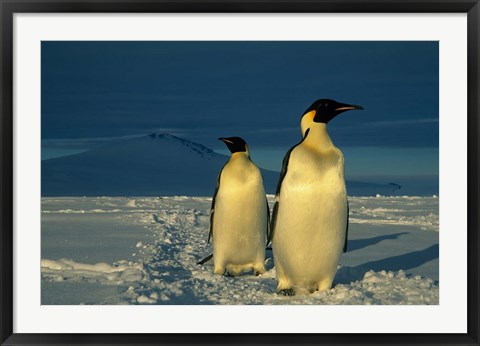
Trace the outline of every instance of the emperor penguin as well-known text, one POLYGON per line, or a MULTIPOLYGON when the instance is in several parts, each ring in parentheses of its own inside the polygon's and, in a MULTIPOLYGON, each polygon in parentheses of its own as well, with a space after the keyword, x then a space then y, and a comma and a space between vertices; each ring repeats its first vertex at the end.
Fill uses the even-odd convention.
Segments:
POLYGON ((218 177, 216 189, 212 201, 209 241, 213 237, 213 251, 214 273, 222 275, 226 272, 231 276, 237 276, 244 272, 253 269, 256 276, 265 273, 265 251, 268 235, 270 214, 260 170, 251 160, 247 143, 240 137, 218 138, 225 143, 231 153, 230 159, 223 167, 218 177))
POLYGON ((288 151, 284 159, 276 193, 276 201, 272 215, 271 232, 273 253, 277 279, 277 292, 289 295, 330 289, 336 272, 342 250, 346 252, 348 225, 348 205, 344 173, 344 158, 342 153, 333 143, 327 131, 327 123, 338 115, 346 111, 364 109, 360 106, 342 103, 329 99, 318 99, 301 116, 301 129, 303 140, 288 151))

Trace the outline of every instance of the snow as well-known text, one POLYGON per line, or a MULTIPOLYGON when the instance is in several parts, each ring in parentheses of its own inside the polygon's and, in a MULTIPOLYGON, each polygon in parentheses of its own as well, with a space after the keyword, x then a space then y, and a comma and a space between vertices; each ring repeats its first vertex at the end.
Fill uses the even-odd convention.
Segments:
POLYGON ((83 263, 79 263, 68 259, 55 260, 41 259, 42 276, 52 281, 62 281, 66 279, 82 277, 84 280, 102 283, 121 284, 128 282, 135 282, 141 280, 143 276, 143 267, 142 263, 135 263, 124 261, 118 261, 113 266, 106 263, 87 264, 83 263))
MULTIPOLYGON (((267 251, 266 273, 257 277, 249 273, 235 278, 213 274, 212 260, 201 266, 196 263, 211 252, 211 245, 207 244, 211 197, 172 196, 168 197, 42 197, 42 304, 290 304, 439 304, 438 259, 438 197, 350 197, 350 220, 348 252, 343 254, 332 290, 288 297, 276 294, 275 268, 271 250, 267 251)), ((268 195, 268 200, 273 206, 274 196, 268 195)))

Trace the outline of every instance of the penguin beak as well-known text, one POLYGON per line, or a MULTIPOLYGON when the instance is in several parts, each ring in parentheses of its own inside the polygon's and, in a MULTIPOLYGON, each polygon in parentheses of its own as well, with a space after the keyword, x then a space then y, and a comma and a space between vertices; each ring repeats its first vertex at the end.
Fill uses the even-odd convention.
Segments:
POLYGON ((364 108, 362 106, 358 105, 351 105, 345 104, 340 107, 335 109, 335 111, 340 111, 357 110, 363 110, 364 108))
POLYGON ((231 141, 229 140, 228 140, 225 138, 218 138, 218 140, 223 141, 225 143, 235 144, 231 141))

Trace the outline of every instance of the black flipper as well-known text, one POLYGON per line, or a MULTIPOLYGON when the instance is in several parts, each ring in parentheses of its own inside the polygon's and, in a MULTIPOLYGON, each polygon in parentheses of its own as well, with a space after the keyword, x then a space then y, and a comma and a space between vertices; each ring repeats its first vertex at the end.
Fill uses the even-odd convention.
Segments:
POLYGON ((210 226, 209 233, 208 237, 207 244, 209 244, 210 240, 213 236, 213 223, 214 211, 215 199, 217 192, 218 188, 218 184, 214 195, 212 199, 211 211, 210 218, 210 226))
POLYGON ((270 220, 270 210, 268 202, 268 200, 266 197, 266 205, 267 211, 266 209, 267 217, 267 222, 266 233, 267 237, 266 246, 270 243, 271 239, 271 235, 270 220))
POLYGON ((347 199, 347 216, 346 231, 344 244, 343 251, 344 253, 347 252, 348 235, 349 223, 349 204, 347 199))
MULTIPOLYGON (((271 242, 273 239, 276 222, 277 215, 278 209, 278 202, 279 201, 275 202, 272 214, 272 218, 271 221, 269 239, 267 240, 267 244, 271 242)), ((277 197, 278 199, 278 194, 277 197)))
POLYGON ((279 201, 278 201, 280 194, 281 186, 284 178, 287 172, 290 156, 293 150, 303 142, 307 137, 310 130, 311 129, 307 129, 303 138, 301 141, 291 148, 289 149, 284 158, 282 164, 282 168, 277 186, 276 193, 276 201, 273 210, 270 229, 270 234, 269 241, 273 240, 275 228, 277 215, 279 206, 279 201))
POLYGON ((203 259, 201 261, 197 262, 197 264, 202 265, 207 262, 211 259, 213 258, 213 254, 211 254, 209 255, 203 259))
POLYGON ((227 162, 222 168, 220 172, 217 177, 216 189, 215 190, 212 200, 210 218, 210 228, 208 237, 207 244, 209 243, 211 238, 213 238, 213 222, 214 212, 215 202, 218 191, 220 184, 221 172, 222 174, 223 169, 228 162, 227 160, 227 162))

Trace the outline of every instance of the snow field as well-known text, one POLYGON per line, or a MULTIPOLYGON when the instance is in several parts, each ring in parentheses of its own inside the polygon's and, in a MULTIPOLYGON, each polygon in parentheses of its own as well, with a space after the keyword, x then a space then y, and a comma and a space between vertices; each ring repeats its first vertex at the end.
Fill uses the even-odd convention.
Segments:
MULTIPOLYGON (((271 251, 267 251, 267 273, 257 277, 249 273, 236 278, 214 275, 212 261, 200 266, 195 263, 211 252, 211 245, 207 244, 211 197, 163 197, 135 198, 113 197, 83 198, 52 198, 42 198, 42 244, 49 244, 54 239, 65 248, 64 254, 74 254, 77 259, 55 258, 56 253, 52 247, 42 248, 42 304, 369 304, 439 304, 438 271, 438 198, 391 197, 363 198, 350 198, 349 252, 343 255, 332 290, 291 297, 280 296, 276 292, 275 270, 271 251), (119 248, 106 242, 90 254, 93 245, 97 242, 95 226, 85 221, 98 217, 107 222, 100 225, 112 240, 129 231, 128 244, 120 253, 119 248), (83 246, 71 241, 59 242, 58 237, 68 239, 69 234, 61 232, 66 228, 79 229, 88 235, 83 246), (114 257, 119 258, 111 262, 97 259, 114 257)), ((269 194, 268 199, 272 206, 274 197, 269 194)))

